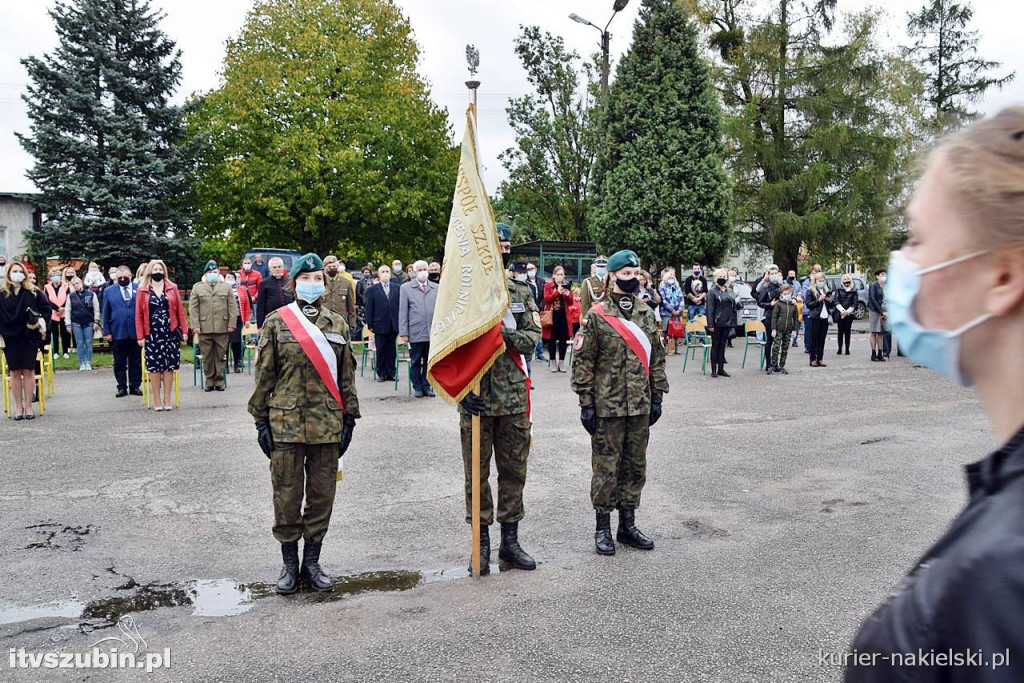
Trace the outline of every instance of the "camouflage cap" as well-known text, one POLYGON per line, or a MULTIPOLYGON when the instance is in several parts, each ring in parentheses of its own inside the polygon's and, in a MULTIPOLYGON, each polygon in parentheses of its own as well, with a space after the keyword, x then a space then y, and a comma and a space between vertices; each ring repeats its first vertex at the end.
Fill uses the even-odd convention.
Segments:
POLYGON ((615 272, 627 267, 640 267, 640 260, 636 253, 630 250, 621 250, 610 257, 607 262, 607 268, 609 272, 615 272))
POLYGON ((294 260, 291 275, 294 277, 305 272, 315 272, 324 270, 324 265, 319 256, 314 253, 308 253, 294 260))
POLYGON ((512 234, 512 228, 508 224, 501 222, 497 223, 497 228, 499 237, 499 241, 504 242, 511 242, 512 234))

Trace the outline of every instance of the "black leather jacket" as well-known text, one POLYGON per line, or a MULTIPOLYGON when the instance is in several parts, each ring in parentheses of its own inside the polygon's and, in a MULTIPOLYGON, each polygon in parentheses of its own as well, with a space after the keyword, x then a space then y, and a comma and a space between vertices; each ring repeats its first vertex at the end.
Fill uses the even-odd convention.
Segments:
POLYGON ((838 290, 834 290, 833 294, 834 302, 839 305, 843 306, 844 309, 851 309, 856 310, 859 300, 859 295, 856 289, 854 288, 848 291, 840 287, 838 290))
POLYGON ((860 654, 877 655, 872 666, 848 666, 845 679, 847 683, 880 683, 901 681, 958 683, 965 682, 1007 683, 1024 681, 1024 428, 1005 446, 982 461, 966 466, 970 500, 942 538, 925 553, 894 594, 864 623, 851 648, 860 654), (903 666, 892 654, 931 652, 980 653, 981 664, 958 666, 903 666), (995 658, 1009 651, 1009 657, 1002 667, 993 668, 995 658))

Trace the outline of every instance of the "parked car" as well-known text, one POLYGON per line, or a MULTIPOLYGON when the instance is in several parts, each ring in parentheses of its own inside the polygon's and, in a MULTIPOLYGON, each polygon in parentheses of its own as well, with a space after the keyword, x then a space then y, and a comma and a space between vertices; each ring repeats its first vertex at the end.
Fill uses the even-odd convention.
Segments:
POLYGON ((290 272, 294 260, 298 258, 301 254, 295 250, 270 248, 251 248, 244 253, 243 260, 247 258, 251 259, 257 253, 262 254, 264 263, 268 264, 270 259, 276 257, 281 258, 284 264, 285 271, 290 272))
MULTIPOLYGON (((852 276, 854 287, 858 294, 858 301, 854 315, 855 320, 861 320, 866 316, 867 312, 868 290, 864 279, 858 276, 852 276)), ((833 290, 841 289, 841 281, 842 275, 827 275, 828 287, 833 290)))

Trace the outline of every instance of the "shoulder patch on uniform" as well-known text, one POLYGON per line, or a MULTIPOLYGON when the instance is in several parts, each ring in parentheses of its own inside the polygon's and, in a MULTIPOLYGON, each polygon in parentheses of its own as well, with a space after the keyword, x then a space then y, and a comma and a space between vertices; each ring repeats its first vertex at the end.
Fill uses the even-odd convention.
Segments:
POLYGON ((536 310, 534 310, 532 316, 533 314, 533 319, 534 323, 538 328, 542 327, 540 315, 536 310))
POLYGON ((584 338, 582 334, 577 334, 574 339, 573 346, 574 350, 579 351, 583 346, 584 342, 584 338))
POLYGON ((514 302, 510 304, 510 311, 515 314, 520 314, 526 312, 526 307, 524 303, 520 302, 514 302))
POLYGON ((343 335, 335 333, 325 333, 325 336, 329 342, 343 345, 348 343, 343 335))

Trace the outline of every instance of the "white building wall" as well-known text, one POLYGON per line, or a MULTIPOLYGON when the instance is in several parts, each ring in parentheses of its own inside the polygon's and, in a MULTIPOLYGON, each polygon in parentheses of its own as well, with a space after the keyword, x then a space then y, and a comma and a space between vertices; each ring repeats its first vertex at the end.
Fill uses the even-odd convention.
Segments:
POLYGON ((28 250, 24 236, 32 227, 33 217, 36 207, 31 203, 13 196, 0 194, 0 254, 6 256, 9 262, 22 257, 28 250))

